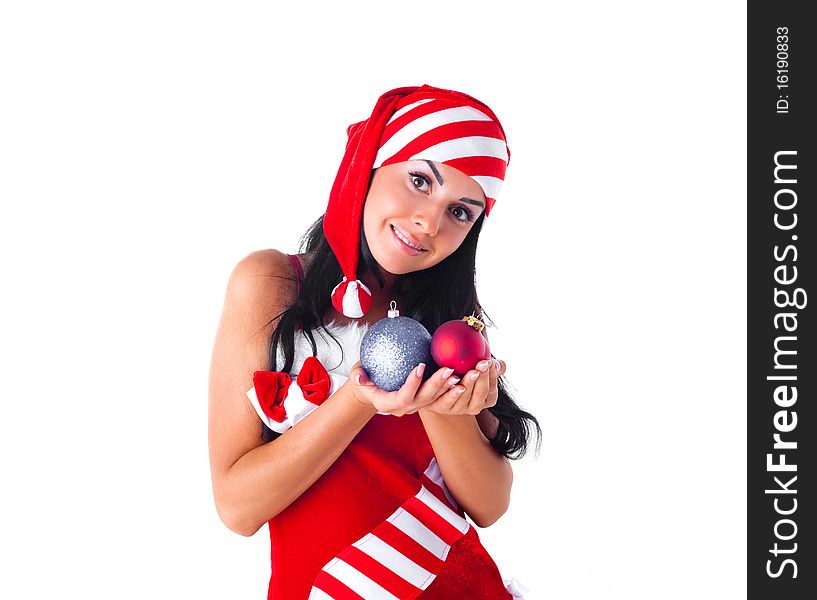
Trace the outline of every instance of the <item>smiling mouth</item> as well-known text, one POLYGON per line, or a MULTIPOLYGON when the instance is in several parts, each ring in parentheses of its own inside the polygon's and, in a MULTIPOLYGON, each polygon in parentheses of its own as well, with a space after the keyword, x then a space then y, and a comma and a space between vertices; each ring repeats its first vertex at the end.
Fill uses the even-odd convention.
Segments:
POLYGON ((413 242, 400 230, 393 225, 390 226, 395 236, 404 244, 409 248, 418 252, 425 252, 428 250, 413 242))

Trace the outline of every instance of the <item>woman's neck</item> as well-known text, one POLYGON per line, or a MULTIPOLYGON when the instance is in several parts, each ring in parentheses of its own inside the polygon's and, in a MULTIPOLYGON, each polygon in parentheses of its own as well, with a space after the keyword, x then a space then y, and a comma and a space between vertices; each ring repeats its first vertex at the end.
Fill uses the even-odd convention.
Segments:
POLYGON ((383 278, 384 284, 382 290, 375 274, 369 272, 365 277, 364 275, 363 283, 369 288, 373 295, 382 294, 388 296, 392 294, 399 276, 385 271, 382 268, 378 267, 383 278))

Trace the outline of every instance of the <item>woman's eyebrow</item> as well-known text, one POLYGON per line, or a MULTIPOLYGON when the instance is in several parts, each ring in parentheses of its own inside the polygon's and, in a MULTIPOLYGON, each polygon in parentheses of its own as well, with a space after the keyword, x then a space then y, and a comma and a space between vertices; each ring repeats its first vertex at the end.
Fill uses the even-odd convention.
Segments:
POLYGON ((424 159, 424 160, 428 165, 431 169, 440 186, 443 185, 444 181, 442 176, 432 161, 424 159))
MULTIPOLYGON (((444 185, 444 181, 442 176, 434 164, 431 160, 423 159, 428 165, 431 169, 440 185, 444 185)), ((475 205, 484 208, 484 203, 480 201, 475 200, 465 197, 461 197, 460 201, 475 205)))
POLYGON ((475 205, 484 208, 484 203, 480 201, 475 200, 465 197, 461 197, 460 201, 475 205))

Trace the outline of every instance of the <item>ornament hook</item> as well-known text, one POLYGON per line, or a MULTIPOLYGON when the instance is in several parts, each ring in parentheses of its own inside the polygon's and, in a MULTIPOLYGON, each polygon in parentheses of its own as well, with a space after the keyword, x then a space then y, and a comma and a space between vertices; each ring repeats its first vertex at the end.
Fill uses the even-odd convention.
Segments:
POLYGON ((399 310, 397 310, 397 305, 396 301, 392 300, 391 302, 390 300, 390 309, 386 315, 390 318, 398 317, 399 315, 399 310))

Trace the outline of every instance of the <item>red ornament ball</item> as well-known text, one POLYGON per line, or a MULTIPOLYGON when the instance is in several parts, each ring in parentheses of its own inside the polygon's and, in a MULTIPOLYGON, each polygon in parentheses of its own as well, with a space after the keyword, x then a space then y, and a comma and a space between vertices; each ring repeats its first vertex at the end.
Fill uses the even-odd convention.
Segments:
POLYGON ((439 367, 453 368, 455 373, 460 376, 475 368, 477 363, 490 357, 490 350, 487 341, 480 331, 484 325, 473 317, 466 317, 462 320, 453 320, 445 323, 435 330, 431 340, 431 351, 433 359, 439 367))

